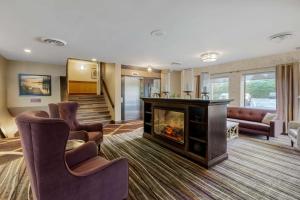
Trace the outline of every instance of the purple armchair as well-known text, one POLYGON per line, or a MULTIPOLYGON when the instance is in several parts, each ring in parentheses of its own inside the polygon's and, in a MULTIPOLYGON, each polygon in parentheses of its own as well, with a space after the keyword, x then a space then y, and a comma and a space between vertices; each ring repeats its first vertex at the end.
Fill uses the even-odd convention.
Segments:
MULTIPOLYGON (((73 139, 82 140, 86 142, 90 141, 89 140, 89 137, 87 132, 85 131, 70 131, 69 136, 70 137, 68 139, 72 140, 73 139)), ((51 118, 59 119, 60 118, 59 114, 58 105, 53 103, 49 103, 51 104, 48 104, 49 109, 50 117, 51 118)))
POLYGON ((80 124, 76 118, 77 111, 79 107, 78 103, 74 102, 61 102, 63 103, 53 104, 49 104, 50 117, 55 118, 59 117, 61 119, 65 120, 66 122, 69 126, 71 130, 71 134, 73 139, 81 139, 85 141, 93 141, 97 144, 99 149, 100 149, 100 145, 103 140, 103 132, 102 130, 103 126, 101 123, 85 124, 87 125, 80 124))
POLYGON ((21 114, 15 119, 20 133, 24 156, 34 197, 38 200, 107 200, 115 200, 126 199, 128 195, 128 161, 123 158, 109 161, 101 157, 97 156, 97 148, 94 142, 88 142, 77 148, 66 153, 65 149, 70 129, 68 125, 64 121, 59 119, 47 118, 47 113, 43 111, 38 112, 30 112, 21 114))

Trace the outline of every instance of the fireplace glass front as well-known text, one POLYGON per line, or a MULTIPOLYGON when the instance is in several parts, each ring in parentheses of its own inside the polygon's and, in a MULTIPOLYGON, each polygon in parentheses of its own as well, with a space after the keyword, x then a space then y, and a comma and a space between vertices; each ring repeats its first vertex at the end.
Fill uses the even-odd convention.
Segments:
POLYGON ((154 111, 154 132, 155 134, 163 136, 171 140, 181 144, 184 144, 184 112, 161 109, 155 108, 154 111))

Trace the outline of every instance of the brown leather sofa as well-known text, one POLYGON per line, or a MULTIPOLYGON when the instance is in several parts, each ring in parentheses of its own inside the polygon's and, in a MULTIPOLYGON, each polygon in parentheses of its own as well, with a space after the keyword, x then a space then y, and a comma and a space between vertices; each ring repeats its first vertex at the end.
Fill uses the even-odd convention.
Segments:
POLYGON ((266 135, 268 140, 271 135, 271 137, 275 137, 279 135, 283 132, 283 121, 277 119, 270 122, 270 125, 261 122, 266 114, 267 113, 274 113, 277 111, 273 110, 255 109, 251 108, 235 107, 228 107, 227 112, 227 120, 237 122, 239 123, 239 131, 242 133, 246 133, 260 135, 266 135))

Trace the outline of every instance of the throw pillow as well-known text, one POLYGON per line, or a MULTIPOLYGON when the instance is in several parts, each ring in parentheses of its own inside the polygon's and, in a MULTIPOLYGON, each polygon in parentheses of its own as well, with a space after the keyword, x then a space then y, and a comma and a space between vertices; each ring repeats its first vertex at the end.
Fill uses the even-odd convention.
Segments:
POLYGON ((273 113, 266 113, 266 114, 262 120, 262 123, 269 125, 271 124, 269 123, 277 117, 277 114, 273 113))

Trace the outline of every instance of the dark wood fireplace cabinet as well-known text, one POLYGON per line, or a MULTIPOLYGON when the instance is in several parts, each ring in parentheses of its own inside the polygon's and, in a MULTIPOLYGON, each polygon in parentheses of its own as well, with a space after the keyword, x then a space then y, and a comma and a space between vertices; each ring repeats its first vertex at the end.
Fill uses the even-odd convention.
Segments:
POLYGON ((189 99, 153 98, 141 98, 144 102, 144 137, 172 150, 177 153, 189 158, 194 161, 207 168, 219 163, 228 158, 227 151, 226 126, 227 104, 232 100, 211 100, 189 99))

